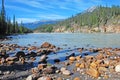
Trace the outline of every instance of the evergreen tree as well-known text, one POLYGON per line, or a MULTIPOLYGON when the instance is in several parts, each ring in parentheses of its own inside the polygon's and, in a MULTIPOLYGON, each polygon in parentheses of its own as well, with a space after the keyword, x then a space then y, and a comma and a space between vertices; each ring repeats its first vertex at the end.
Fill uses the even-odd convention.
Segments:
POLYGON ((21 32, 19 26, 16 20, 15 19, 15 14, 13 17, 13 22, 12 24, 10 18, 7 17, 7 20, 6 17, 6 16, 4 4, 4 0, 2 0, 1 10, 0 15, 0 35, 12 34, 17 33, 21 33, 19 32, 23 33, 26 32, 30 32, 30 30, 26 28, 25 28, 22 26, 21 32))
POLYGON ((13 17, 13 33, 16 33, 16 26, 15 15, 13 17))
POLYGON ((2 0, 2 4, 1 15, 1 29, 0 33, 3 34, 7 33, 6 32, 6 22, 5 9, 4 4, 4 0, 2 0))

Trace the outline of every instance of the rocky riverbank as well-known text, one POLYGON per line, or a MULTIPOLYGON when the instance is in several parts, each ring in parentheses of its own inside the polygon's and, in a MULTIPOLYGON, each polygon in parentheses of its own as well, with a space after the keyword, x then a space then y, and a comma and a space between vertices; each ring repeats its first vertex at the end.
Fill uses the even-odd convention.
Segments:
POLYGON ((67 57, 65 54, 65 60, 63 60, 63 61, 58 58, 53 59, 54 64, 48 62, 49 56, 51 53, 53 56, 57 56, 59 54, 56 52, 59 52, 64 49, 57 47, 56 46, 47 42, 44 42, 40 47, 32 46, 20 46, 16 44, 5 44, 1 43, 0 46, 0 80, 97 80, 104 80, 102 79, 109 80, 119 80, 120 78, 120 49, 118 48, 88 48, 90 49, 82 48, 78 48, 71 50, 73 52, 70 54, 67 52, 65 53, 69 55, 67 57), (74 50, 78 51, 80 53, 76 55, 74 50), (93 54, 88 54, 90 53, 95 53, 93 54), (36 61, 37 59, 38 63, 36 63, 36 61))

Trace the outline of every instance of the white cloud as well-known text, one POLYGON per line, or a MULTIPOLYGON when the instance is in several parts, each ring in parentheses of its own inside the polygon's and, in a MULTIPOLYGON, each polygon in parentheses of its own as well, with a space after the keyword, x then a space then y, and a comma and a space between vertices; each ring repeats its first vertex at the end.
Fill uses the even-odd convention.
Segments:
POLYGON ((34 11, 26 8, 16 6, 10 5, 6 5, 6 8, 17 10, 28 12, 32 12, 34 11))
POLYGON ((18 11, 19 9, 21 12, 21 14, 17 14, 21 16, 18 17, 22 16, 24 18, 17 18, 17 21, 20 23, 22 21, 26 23, 27 22, 32 22, 44 19, 44 20, 49 19, 54 19, 52 20, 59 19, 64 19, 70 16, 71 15, 75 15, 73 14, 78 13, 81 11, 83 11, 92 6, 97 4, 100 4, 104 1, 102 0, 8 0, 8 2, 10 2, 14 3, 15 5, 14 5, 10 4, 5 6, 8 8, 13 9, 18 11), (28 12, 28 14, 24 15, 23 13, 22 15, 22 10, 24 12, 28 12), (22 5, 23 5, 27 7, 19 6, 22 5), (18 5, 16 5, 18 3, 20 4, 18 5), (89 2, 86 2, 87 1, 89 2), (70 14, 69 13, 70 11, 70 14))
POLYGON ((68 17, 66 16, 65 16, 54 14, 51 14, 47 15, 39 15, 39 18, 42 19, 49 19, 53 20, 58 19, 64 19, 68 17))
POLYGON ((39 15, 36 15, 34 16, 38 18, 16 18, 16 21, 19 23, 21 23, 21 21, 25 23, 38 21, 41 20, 50 20, 63 19, 68 18, 65 16, 63 16, 55 14, 49 14, 51 15, 45 14, 44 15, 43 14, 39 15))
MULTIPOLYGON (((50 5, 46 5, 38 1, 43 1, 41 0, 13 0, 13 2, 16 2, 24 4, 31 7, 38 8, 42 9, 47 10, 51 8, 55 8, 54 7, 50 5)), ((46 1, 45 0, 45 2, 46 2, 46 1)))
POLYGON ((32 22, 39 21, 35 18, 18 18, 15 20, 19 23, 23 22, 24 23, 32 22))

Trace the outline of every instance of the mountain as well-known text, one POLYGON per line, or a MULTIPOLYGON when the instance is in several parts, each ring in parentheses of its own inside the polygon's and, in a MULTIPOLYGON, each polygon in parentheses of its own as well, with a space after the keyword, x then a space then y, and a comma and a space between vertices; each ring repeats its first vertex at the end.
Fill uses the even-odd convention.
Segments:
POLYGON ((50 24, 39 26, 41 27, 36 28, 34 32, 111 32, 120 33, 120 6, 113 6, 109 7, 101 6, 95 6, 97 7, 92 7, 80 13, 76 14, 76 15, 64 20, 59 22, 55 24, 50 24))
POLYGON ((26 28, 33 29, 34 29, 42 25, 49 24, 54 24, 58 22, 59 21, 61 20, 44 20, 42 21, 38 21, 30 23, 23 23, 22 25, 26 27, 26 28))

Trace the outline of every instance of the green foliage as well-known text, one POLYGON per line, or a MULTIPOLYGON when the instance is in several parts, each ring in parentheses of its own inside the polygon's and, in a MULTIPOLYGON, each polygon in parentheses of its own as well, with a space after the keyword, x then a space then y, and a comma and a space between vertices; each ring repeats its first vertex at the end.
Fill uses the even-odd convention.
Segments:
POLYGON ((22 29, 21 26, 20 27, 15 19, 15 14, 13 17, 13 23, 11 23, 11 19, 7 17, 6 19, 6 16, 4 4, 4 0, 2 0, 2 6, 0 16, 0 35, 5 35, 19 33, 25 33, 32 32, 32 31, 22 26, 22 29))
POLYGON ((42 25, 42 28, 40 25, 40 28, 36 28, 40 30, 38 31, 45 32, 49 31, 49 27, 48 29, 49 26, 53 28, 54 29, 60 27, 65 27, 66 30, 71 30, 71 31, 75 30, 73 28, 74 24, 75 24, 79 25, 77 26, 81 28, 86 26, 88 29, 95 28, 93 27, 98 27, 107 25, 108 21, 117 17, 120 16, 120 6, 115 6, 113 5, 112 7, 108 7, 100 6, 94 7, 96 8, 92 11, 88 11, 81 13, 74 15, 76 16, 71 15, 73 16, 63 21, 59 22, 58 23, 53 25, 53 24, 46 25, 42 25))
POLYGON ((53 30, 53 24, 49 24, 45 25, 42 25, 42 26, 35 29, 36 30, 40 30, 40 32, 52 32, 53 30))

